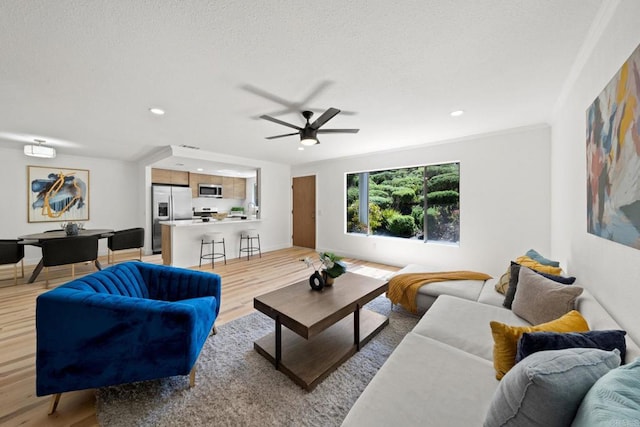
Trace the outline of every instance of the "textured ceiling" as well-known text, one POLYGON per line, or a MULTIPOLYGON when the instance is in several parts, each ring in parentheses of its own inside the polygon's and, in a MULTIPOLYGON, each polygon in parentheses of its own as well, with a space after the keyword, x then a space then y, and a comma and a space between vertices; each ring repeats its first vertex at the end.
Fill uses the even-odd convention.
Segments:
POLYGON ((292 164, 415 145, 546 122, 602 2, 598 0, 504 0, 336 1, 233 1, 109 0, 97 1, 1 0, 0 13, 0 146, 21 149, 22 143, 39 137, 52 142, 61 153, 135 160, 163 146, 185 144, 220 153, 292 164), (321 144, 299 152, 297 136, 267 142, 266 136, 288 133, 290 129, 255 117, 266 113, 296 124, 305 122, 295 108, 324 110, 330 106, 345 110, 324 128, 361 128, 356 135, 321 135, 321 144), (168 111, 160 118, 147 111, 155 105, 168 111), (449 111, 465 109, 463 117, 450 118, 449 111))

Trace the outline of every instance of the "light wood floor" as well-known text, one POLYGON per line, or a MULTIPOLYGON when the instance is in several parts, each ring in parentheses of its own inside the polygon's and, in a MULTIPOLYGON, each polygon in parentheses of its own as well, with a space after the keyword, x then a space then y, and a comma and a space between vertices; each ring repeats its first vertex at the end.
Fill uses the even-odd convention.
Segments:
MULTIPOLYGON (((46 416, 50 397, 35 397, 35 298, 45 290, 44 270, 34 284, 25 283, 34 266, 25 266, 25 279, 19 279, 18 286, 13 286, 13 271, 11 267, 0 268, 0 426, 97 426, 94 390, 63 393, 57 412, 53 415, 46 416)), ((227 265, 217 262, 214 271, 222 276, 222 306, 216 325, 221 324, 253 312, 253 297, 269 291, 308 278, 312 271, 298 260, 308 255, 317 260, 316 252, 305 248, 291 248, 262 254, 262 258, 253 257, 248 262, 246 258, 230 260, 227 265)), ((398 269, 394 267, 346 258, 350 269, 359 273, 380 277, 398 269)), ((51 268, 49 289, 71 280, 71 266, 51 268)), ((92 265, 76 265, 76 277, 96 270, 92 265)), ((124 251, 116 254, 116 262, 135 255, 124 251)), ((144 257, 144 262, 161 263, 160 255, 144 257)), ((209 264, 202 267, 202 271, 212 271, 209 264)), ((106 258, 100 261, 106 266, 106 258)))

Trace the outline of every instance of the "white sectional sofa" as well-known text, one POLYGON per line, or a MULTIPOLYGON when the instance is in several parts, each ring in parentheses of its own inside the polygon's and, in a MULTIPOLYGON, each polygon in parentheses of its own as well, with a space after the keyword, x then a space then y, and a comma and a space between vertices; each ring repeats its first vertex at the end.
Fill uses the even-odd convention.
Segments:
MULTIPOLYGON (((489 322, 496 321, 515 326, 530 324, 501 305, 505 297, 494 290, 496 279, 481 283, 443 283, 424 286, 419 293, 419 308, 430 308, 412 331, 408 333, 360 396, 343 422, 343 426, 482 426, 499 382, 496 378, 493 363, 493 339, 489 322)), ((588 322, 591 329, 622 329, 586 289, 576 302, 576 308, 588 322)), ((627 363, 640 355, 640 348, 627 336, 627 363)), ((425 271, 425 267, 409 266, 401 272, 425 271)))

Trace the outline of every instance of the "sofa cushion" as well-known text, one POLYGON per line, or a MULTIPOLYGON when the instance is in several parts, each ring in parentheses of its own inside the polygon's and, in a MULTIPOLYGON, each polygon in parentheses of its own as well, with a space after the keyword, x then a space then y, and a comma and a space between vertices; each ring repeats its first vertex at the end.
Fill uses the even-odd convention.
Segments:
POLYGON ((546 331, 561 332, 583 332, 589 330, 587 322, 578 311, 573 310, 560 318, 549 322, 533 326, 512 326, 496 321, 491 321, 490 324, 494 342, 493 359, 497 379, 501 379, 515 364, 515 360, 517 349, 517 343, 523 333, 528 332, 546 331))
POLYGON ((349 412, 342 425, 347 426, 411 426, 426 425, 456 427, 465 427, 476 425, 484 418, 498 383, 492 376, 493 368, 491 362, 432 339, 409 332, 370 382, 349 412))
MULTIPOLYGON (((587 289, 576 299, 576 308, 588 321, 591 330, 621 329, 621 327, 587 289)), ((626 354, 623 362, 628 363, 640 356, 640 348, 632 339, 629 332, 625 337, 626 341, 626 354)))
POLYGON ((626 349, 626 345, 625 338, 626 332, 621 330, 595 330, 586 332, 572 332, 566 333, 542 332, 524 333, 518 341, 516 359, 516 363, 520 362, 524 358, 536 352, 548 350, 558 350, 570 348, 595 348, 608 351, 618 349, 621 359, 624 360, 626 349))
POLYGON ((533 324, 544 323, 558 318, 575 308, 575 300, 582 293, 583 289, 577 286, 568 286, 559 284, 537 274, 527 268, 520 268, 518 289, 516 293, 512 306, 512 311, 519 316, 533 324))
POLYGON ((591 388, 583 399, 572 425, 576 427, 597 427, 622 426, 640 426, 640 359, 635 359, 632 363, 612 370, 599 379, 591 388))
POLYGON ((486 304, 502 307, 504 299, 504 295, 500 293, 495 289, 497 285, 498 279, 491 279, 486 281, 482 289, 477 301, 481 303, 486 304))
POLYGON ((528 323, 503 307, 481 304, 459 298, 444 295, 439 297, 437 303, 432 306, 427 313, 413 329, 414 333, 429 337, 483 358, 489 361, 493 361, 493 343, 489 321, 496 320, 506 323, 520 325, 529 325, 528 323))
POLYGON ((504 376, 493 397, 484 425, 486 427, 503 426, 526 427, 564 427, 570 425, 584 396, 597 380, 611 370, 619 366, 620 359, 618 350, 608 351, 593 349, 578 348, 572 349, 544 351, 533 354, 518 364, 504 376))

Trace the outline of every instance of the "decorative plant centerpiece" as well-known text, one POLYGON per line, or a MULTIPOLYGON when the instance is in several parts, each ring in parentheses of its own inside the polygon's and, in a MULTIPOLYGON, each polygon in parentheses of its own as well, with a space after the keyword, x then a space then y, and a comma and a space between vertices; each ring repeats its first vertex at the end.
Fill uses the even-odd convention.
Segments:
POLYGON ((320 273, 311 258, 307 257, 301 260, 309 267, 313 267, 315 271, 312 275, 309 280, 311 288, 315 290, 320 290, 327 286, 332 286, 334 279, 338 277, 346 272, 346 264, 340 260, 343 258, 330 252, 320 252, 319 257, 321 264, 324 267, 320 273))

